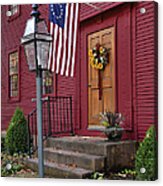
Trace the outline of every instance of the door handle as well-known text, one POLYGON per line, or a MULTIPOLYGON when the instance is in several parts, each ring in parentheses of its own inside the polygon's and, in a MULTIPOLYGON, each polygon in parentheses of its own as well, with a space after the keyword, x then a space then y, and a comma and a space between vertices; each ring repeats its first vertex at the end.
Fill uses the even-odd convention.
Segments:
POLYGON ((89 84, 88 83, 88 87, 91 87, 93 85, 89 84))

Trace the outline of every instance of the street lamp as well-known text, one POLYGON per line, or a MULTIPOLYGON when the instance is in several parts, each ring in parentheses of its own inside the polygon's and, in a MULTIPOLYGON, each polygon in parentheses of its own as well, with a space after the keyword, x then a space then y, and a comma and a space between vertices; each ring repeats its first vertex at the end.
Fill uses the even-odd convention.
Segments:
POLYGON ((51 41, 52 43, 52 37, 49 33, 44 19, 39 19, 40 13, 37 9, 38 9, 38 5, 34 4, 33 6, 32 4, 32 9, 33 9, 31 13, 32 18, 31 18, 27 21, 25 31, 23 36, 21 40, 21 44, 25 45, 24 46, 25 53, 28 66, 30 71, 35 71, 36 73, 36 89, 37 99, 36 97, 37 103, 37 123, 38 143, 38 161, 39 177, 43 177, 44 175, 44 170, 43 149, 43 144, 42 123, 42 71, 48 69, 48 55, 50 44, 51 41))

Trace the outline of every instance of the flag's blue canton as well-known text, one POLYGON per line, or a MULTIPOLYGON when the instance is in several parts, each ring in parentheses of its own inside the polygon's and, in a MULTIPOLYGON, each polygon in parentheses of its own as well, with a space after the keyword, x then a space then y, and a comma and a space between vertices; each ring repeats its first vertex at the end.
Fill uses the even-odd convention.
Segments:
POLYGON ((64 28, 65 17, 65 14, 66 4, 64 3, 60 4, 50 4, 49 7, 50 14, 49 17, 50 21, 54 23, 55 24, 59 24, 57 25, 63 28, 64 28))

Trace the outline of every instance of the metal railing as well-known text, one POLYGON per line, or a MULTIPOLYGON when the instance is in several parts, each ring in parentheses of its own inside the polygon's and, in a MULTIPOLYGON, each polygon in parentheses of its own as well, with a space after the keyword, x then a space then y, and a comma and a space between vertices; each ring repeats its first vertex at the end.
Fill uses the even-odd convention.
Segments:
MULTIPOLYGON (((56 136, 60 134, 72 134, 73 136, 73 131, 72 112, 72 98, 70 97, 51 97, 47 96, 42 102, 42 111, 43 131, 43 137, 44 141, 46 139, 50 136, 56 136)), ((35 109, 30 113, 28 115, 28 135, 29 133, 28 142, 29 154, 31 155, 33 152, 37 150, 37 110, 35 109)))

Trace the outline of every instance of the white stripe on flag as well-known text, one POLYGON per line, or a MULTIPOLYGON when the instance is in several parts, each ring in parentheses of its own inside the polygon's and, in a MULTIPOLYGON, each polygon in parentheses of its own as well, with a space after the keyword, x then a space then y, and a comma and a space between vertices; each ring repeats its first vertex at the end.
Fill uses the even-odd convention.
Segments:
POLYGON ((56 53, 56 47, 57 41, 58 29, 58 25, 55 25, 54 34, 53 48, 53 55, 52 62, 53 60, 52 71, 54 72, 55 65, 56 57, 55 59, 56 53))
POLYGON ((74 71, 75 59, 76 49, 77 45, 76 47, 77 36, 77 32, 78 18, 78 11, 79 5, 77 2, 76 5, 75 19, 74 24, 75 22, 74 28, 74 32, 73 47, 72 61, 71 70, 71 77, 75 76, 74 75, 74 71))
POLYGON ((61 54, 62 46, 62 29, 63 28, 59 27, 59 41, 58 50, 57 55, 58 53, 57 58, 56 71, 57 75, 59 73, 60 61, 61 54))
POLYGON ((74 3, 71 3, 70 15, 69 30, 68 45, 68 54, 67 63, 66 76, 70 75, 69 74, 69 70, 70 62, 71 52, 72 38, 72 31, 73 19, 73 15, 74 3))
MULTIPOLYGON (((49 56, 48 65, 48 69, 50 69, 51 64, 52 50, 52 42, 50 43, 49 56)), ((50 26, 50 34, 53 35, 53 29, 54 25, 51 21, 50 26)))

